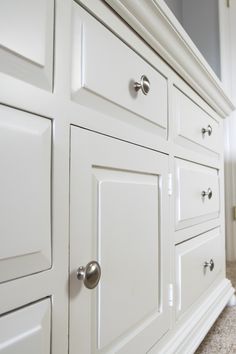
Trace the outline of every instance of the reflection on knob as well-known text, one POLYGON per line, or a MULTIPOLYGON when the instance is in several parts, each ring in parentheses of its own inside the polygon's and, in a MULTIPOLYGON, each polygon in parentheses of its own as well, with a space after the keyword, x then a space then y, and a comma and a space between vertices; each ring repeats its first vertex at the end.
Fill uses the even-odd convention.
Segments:
POLYGON ((214 266, 214 262, 212 258, 209 262, 205 261, 207 262, 204 262, 204 268, 209 267, 210 271, 213 271, 215 264, 214 266))
POLYGON ((101 269, 99 263, 95 261, 90 261, 85 267, 81 266, 78 268, 77 273, 77 278, 80 280, 82 280, 86 288, 90 289, 94 289, 98 284, 101 276, 101 269))
POLYGON ((210 189, 209 187, 207 191, 202 191, 201 196, 202 194, 203 199, 205 196, 208 196, 208 199, 211 199, 213 194, 212 189, 211 191, 211 187, 210 189))
POLYGON ((207 128, 202 128, 202 134, 204 135, 206 133, 209 135, 207 136, 211 136, 212 132, 213 129, 212 129, 211 125, 208 125, 207 128))
POLYGON ((140 81, 140 83, 136 82, 134 83, 134 87, 136 91, 139 91, 141 88, 142 93, 145 95, 147 95, 150 90, 150 82, 148 78, 144 75, 142 75, 140 81))

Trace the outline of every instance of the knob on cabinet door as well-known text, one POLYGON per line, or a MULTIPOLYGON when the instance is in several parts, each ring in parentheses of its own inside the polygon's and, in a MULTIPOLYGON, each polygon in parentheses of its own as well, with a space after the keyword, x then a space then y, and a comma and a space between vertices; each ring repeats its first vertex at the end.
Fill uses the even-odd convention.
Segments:
POLYGON ((77 278, 80 280, 82 280, 86 288, 90 289, 94 289, 98 284, 101 276, 101 268, 98 262, 94 261, 90 261, 85 267, 81 266, 78 268, 77 273, 77 278))
POLYGON ((148 78, 144 75, 142 75, 140 81, 140 83, 136 82, 134 83, 134 87, 136 91, 139 91, 141 88, 142 93, 145 95, 147 95, 150 90, 150 82, 148 78))

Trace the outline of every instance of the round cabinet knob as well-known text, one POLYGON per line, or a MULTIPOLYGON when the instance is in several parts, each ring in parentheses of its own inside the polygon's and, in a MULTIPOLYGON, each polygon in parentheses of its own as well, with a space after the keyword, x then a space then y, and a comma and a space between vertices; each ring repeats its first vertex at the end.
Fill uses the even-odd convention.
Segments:
POLYGON ((203 199, 205 196, 208 196, 208 199, 211 199, 213 195, 213 193, 211 189, 212 188, 208 188, 208 190, 206 191, 202 191, 201 196, 202 194, 203 199))
POLYGON ((207 262, 204 262, 204 268, 209 267, 210 271, 213 271, 215 264, 214 266, 214 262, 212 258, 209 262, 205 261, 207 262))
POLYGON ((202 128, 202 134, 204 135, 206 133, 209 135, 207 136, 211 136, 212 132, 213 129, 212 129, 211 125, 208 125, 207 128, 202 128))
POLYGON ((144 75, 142 75, 140 81, 140 83, 136 82, 134 83, 134 87, 136 91, 139 91, 141 88, 142 93, 145 95, 147 95, 150 90, 150 82, 148 78, 144 75))
POLYGON ((98 284, 101 276, 101 269, 99 263, 95 261, 90 261, 85 267, 81 266, 78 268, 77 273, 77 278, 80 280, 82 280, 86 288, 90 289, 94 289, 98 284))

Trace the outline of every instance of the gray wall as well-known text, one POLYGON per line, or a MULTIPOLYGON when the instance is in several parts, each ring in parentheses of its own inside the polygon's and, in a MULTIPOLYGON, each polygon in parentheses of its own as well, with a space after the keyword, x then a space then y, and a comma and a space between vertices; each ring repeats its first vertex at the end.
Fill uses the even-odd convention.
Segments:
POLYGON ((174 13, 184 28, 210 65, 220 79, 220 53, 219 30, 218 0, 166 0, 167 4, 174 13))
POLYGON ((167 0, 164 2, 166 2, 168 6, 175 15, 182 25, 183 17, 182 0, 167 0))

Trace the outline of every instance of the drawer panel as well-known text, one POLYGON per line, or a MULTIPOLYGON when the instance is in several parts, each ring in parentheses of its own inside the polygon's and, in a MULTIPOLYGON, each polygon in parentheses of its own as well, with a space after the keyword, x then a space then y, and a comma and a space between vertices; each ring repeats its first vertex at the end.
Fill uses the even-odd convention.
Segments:
MULTIPOLYGON (((135 113, 141 121, 152 123, 151 127, 154 129, 155 125, 166 130, 167 124, 167 79, 163 76, 96 20, 90 16, 75 3, 73 5, 73 25, 72 82, 73 98, 80 103, 91 106, 95 105, 96 109, 104 111, 109 104, 113 104, 110 114, 114 115, 117 109, 114 109, 114 104, 120 108, 124 108, 126 111, 135 113), (150 80, 150 90, 147 95, 143 94, 141 89, 137 92, 134 87, 135 82, 139 82, 143 74, 150 80), (86 95, 86 92, 89 96, 89 101, 86 95)), ((126 119, 125 111, 118 113, 119 119, 126 119)), ((131 115, 129 122, 134 125, 133 117, 131 115)))
POLYGON ((187 161, 175 158, 175 172, 176 202, 176 229, 190 226, 218 217, 220 212, 219 195, 219 183, 218 170, 200 165, 187 161), (209 194, 204 196, 204 192, 209 194))
POLYGON ((42 301, 14 311, 8 314, 0 316, 0 353, 3 354, 24 354, 50 354, 50 317, 51 307, 49 298, 42 301))
POLYGON ((0 106, 0 159, 1 163, 0 184, 0 212, 1 216, 0 231, 1 238, 0 261, 0 282, 12 279, 47 269, 51 266, 51 121, 37 116, 3 106, 0 106))
POLYGON ((194 149, 198 152, 203 152, 207 150, 212 152, 219 153, 221 145, 220 144, 220 137, 221 135, 219 123, 214 119, 199 106, 186 95, 178 89, 179 88, 174 87, 174 91, 175 133, 175 137, 179 143, 183 144, 187 148, 194 149))
POLYGON ((41 88, 51 91, 52 87, 53 61, 53 35, 54 31, 53 27, 54 17, 54 0, 20 0, 10 0, 8 1, 0 2, 0 62, 1 72, 41 88))
POLYGON ((184 313, 208 288, 214 281, 217 277, 222 268, 224 260, 223 250, 224 250, 222 239, 219 228, 217 228, 195 238, 176 246, 176 270, 177 292, 177 317, 184 313), (210 265, 204 266, 205 262, 210 263, 211 259, 213 261, 214 269, 210 268, 210 265))

